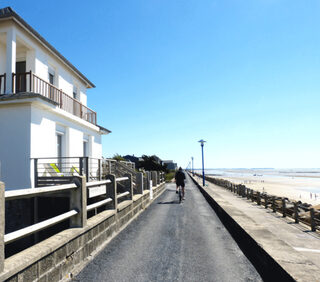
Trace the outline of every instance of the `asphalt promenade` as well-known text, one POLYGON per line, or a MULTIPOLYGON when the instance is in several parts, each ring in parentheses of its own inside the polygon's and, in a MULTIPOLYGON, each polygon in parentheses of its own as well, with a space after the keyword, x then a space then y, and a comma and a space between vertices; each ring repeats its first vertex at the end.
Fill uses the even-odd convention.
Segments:
POLYGON ((152 203, 153 204, 117 236, 75 277, 73 281, 221 281, 262 281, 256 270, 240 249, 191 179, 187 176, 186 199, 182 204, 178 204, 178 197, 175 191, 175 184, 167 184, 165 192, 152 203))
MULTIPOLYGON (((311 232, 308 226, 301 224, 295 224, 291 218, 283 218, 281 214, 273 212, 246 199, 223 188, 206 181, 206 185, 204 190, 215 202, 217 206, 232 218, 256 243, 259 246, 296 281, 320 281, 320 235, 315 232, 311 232)), ((195 180, 202 186, 202 178, 195 176, 195 180)))

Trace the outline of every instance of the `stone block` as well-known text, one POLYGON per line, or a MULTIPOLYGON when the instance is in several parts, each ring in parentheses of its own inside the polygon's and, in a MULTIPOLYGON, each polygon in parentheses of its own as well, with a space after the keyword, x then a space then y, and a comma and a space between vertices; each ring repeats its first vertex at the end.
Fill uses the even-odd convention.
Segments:
POLYGON ((22 271, 18 274, 18 281, 33 281, 37 279, 38 277, 38 263, 36 263, 34 264, 22 271))
POLYGON ((55 254, 50 254, 42 259, 38 262, 39 274, 40 276, 46 273, 52 268, 54 267, 55 263, 55 254))
MULTIPOLYGON (((47 275, 48 282, 49 281, 59 281, 62 277, 60 275, 61 265, 57 266, 50 271, 47 275)), ((28 279, 27 281, 29 281, 28 279)))

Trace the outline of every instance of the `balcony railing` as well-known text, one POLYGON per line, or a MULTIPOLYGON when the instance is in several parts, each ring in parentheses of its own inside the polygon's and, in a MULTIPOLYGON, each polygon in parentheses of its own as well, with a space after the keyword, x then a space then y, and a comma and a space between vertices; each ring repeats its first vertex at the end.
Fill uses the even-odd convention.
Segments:
MULTIPOLYGON (((12 73, 12 93, 31 92, 39 94, 57 103, 61 109, 91 123, 96 125, 97 121, 97 116, 96 112, 87 107, 72 97, 68 95, 61 90, 34 74, 30 71, 25 73, 12 73)), ((6 86, 6 78, 5 74, 0 76, 0 94, 4 94, 6 86)))

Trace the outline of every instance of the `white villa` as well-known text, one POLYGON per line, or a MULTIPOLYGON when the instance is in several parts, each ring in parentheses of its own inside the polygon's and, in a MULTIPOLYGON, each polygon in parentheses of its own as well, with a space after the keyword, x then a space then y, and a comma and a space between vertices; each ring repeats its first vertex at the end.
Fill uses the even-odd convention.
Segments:
POLYGON ((46 171, 45 164, 39 172, 34 158, 47 158, 50 165, 55 162, 56 166, 54 173, 62 176, 62 159, 66 160, 74 158, 68 168, 79 173, 81 165, 77 158, 89 157, 98 159, 102 159, 102 151, 101 136, 110 133, 110 131, 98 125, 96 112, 87 107, 87 89, 96 87, 87 78, 9 7, 0 10, 0 180, 4 182, 7 189, 16 189, 34 187, 36 174, 40 174, 49 176, 54 174, 46 171))

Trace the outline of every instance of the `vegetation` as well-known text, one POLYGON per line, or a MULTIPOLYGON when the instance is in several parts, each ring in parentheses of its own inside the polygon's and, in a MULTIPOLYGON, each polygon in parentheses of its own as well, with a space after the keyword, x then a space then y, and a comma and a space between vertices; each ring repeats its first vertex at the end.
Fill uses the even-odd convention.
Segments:
POLYGON ((174 170, 170 170, 169 172, 165 174, 165 181, 167 182, 171 182, 172 180, 175 176, 175 171, 174 170))
POLYGON ((157 162, 155 156, 151 156, 143 155, 142 158, 144 160, 140 161, 139 162, 138 168, 142 168, 147 171, 159 171, 168 172, 167 165, 163 165, 157 162))
POLYGON ((117 154, 116 154, 111 158, 118 161, 126 161, 121 155, 117 154))

